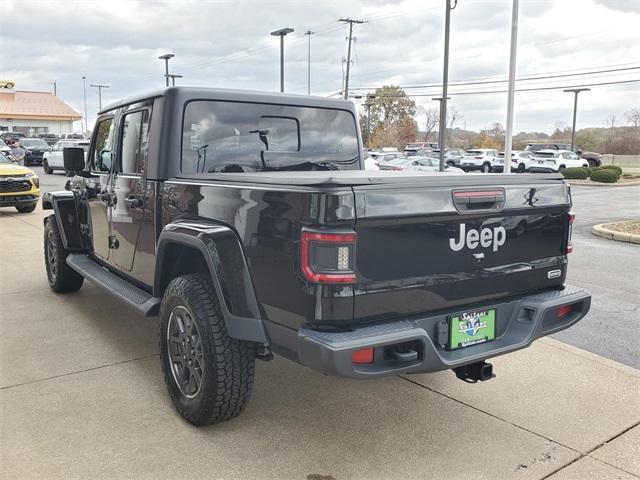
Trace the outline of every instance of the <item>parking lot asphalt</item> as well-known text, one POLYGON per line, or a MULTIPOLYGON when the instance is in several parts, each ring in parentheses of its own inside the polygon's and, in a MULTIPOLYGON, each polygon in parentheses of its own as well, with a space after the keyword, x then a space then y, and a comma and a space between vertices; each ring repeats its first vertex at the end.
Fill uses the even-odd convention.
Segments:
MULTIPOLYGON (((640 370, 630 367, 636 358, 630 347, 627 365, 614 361, 612 351, 626 344, 620 339, 608 343, 608 327, 620 332, 627 316, 620 318, 620 299, 625 299, 636 313, 638 300, 633 289, 634 273, 627 270, 638 256, 633 250, 618 252, 615 248, 632 246, 600 239, 591 255, 587 221, 598 221, 607 214, 600 204, 618 204, 614 195, 573 189, 578 218, 574 239, 576 251, 571 259, 570 280, 595 292, 592 314, 598 318, 580 335, 540 340, 528 349, 493 360, 497 377, 489 382, 471 385, 458 381, 451 372, 394 377, 376 381, 356 381, 324 376, 279 358, 269 363, 258 362, 253 399, 243 416, 221 425, 198 429, 186 424, 174 411, 164 387, 157 351, 157 320, 140 318, 89 282, 76 294, 56 295, 49 290, 44 271, 42 248, 42 221, 47 211, 21 215, 8 208, 0 211, 0 477, 10 479, 35 478, 267 478, 321 480, 353 478, 477 478, 628 479, 640 477, 640 370), (582 337, 604 335, 599 342, 608 346, 604 355, 591 353, 599 348, 582 337), (621 281, 607 279, 608 272, 615 273, 621 281), (600 303, 600 298, 610 295, 612 303, 600 303)), ((41 175, 44 191, 65 184, 64 175, 41 175)), ((638 211, 617 205, 615 213, 637 215, 638 211)), ((629 187, 623 197, 633 205, 634 193, 629 187)))

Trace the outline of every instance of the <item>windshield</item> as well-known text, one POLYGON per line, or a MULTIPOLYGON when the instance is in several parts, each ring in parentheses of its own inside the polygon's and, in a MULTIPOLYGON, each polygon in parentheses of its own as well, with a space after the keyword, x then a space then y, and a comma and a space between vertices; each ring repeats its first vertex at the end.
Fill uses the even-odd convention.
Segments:
POLYGON ((183 130, 181 172, 190 174, 212 172, 230 173, 284 170, 298 170, 359 169, 359 147, 355 119, 350 112, 343 110, 269 104, 198 100, 190 102, 185 107, 183 130))
POLYGON ((10 161, 4 154, 0 153, 0 164, 8 164, 12 163, 10 161))
POLYGON ((548 152, 538 151, 536 154, 537 157, 548 158, 554 158, 558 156, 558 152, 548 152))
POLYGON ((48 145, 44 140, 40 139, 23 139, 21 143, 25 147, 29 148, 30 147, 48 147, 48 145))

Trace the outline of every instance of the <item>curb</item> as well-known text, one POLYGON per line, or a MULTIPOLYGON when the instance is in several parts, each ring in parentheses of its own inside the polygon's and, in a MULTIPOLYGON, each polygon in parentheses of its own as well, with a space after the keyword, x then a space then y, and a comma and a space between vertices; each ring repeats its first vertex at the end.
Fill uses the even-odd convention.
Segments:
POLYGON ((613 240, 631 243, 640 244, 640 235, 616 231, 606 227, 611 224, 599 224, 592 227, 592 234, 608 239, 613 240))

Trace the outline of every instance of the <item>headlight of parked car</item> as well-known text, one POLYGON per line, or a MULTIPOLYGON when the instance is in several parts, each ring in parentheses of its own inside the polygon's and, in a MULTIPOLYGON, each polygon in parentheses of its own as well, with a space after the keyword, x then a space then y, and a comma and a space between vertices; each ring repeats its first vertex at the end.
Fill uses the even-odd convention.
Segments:
POLYGON ((35 173, 31 173, 26 175, 26 178, 30 179, 33 184, 37 187, 39 187, 39 179, 35 173))

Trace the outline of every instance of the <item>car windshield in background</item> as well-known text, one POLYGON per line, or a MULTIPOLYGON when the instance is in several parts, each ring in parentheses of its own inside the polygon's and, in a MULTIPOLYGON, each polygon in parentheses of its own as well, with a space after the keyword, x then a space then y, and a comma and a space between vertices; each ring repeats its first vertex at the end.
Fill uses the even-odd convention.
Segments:
POLYGON ((8 164, 12 163, 4 154, 0 153, 0 164, 8 164))
POLYGON ((65 137, 65 138, 70 139, 84 139, 84 136, 81 134, 67 134, 65 137))
POLYGON ((245 103, 241 108, 234 102, 197 100, 190 102, 185 107, 183 130, 181 172, 189 174, 218 172, 227 173, 285 170, 306 170, 359 169, 359 147, 355 119, 349 111, 308 107, 245 103))
POLYGON ((21 143, 24 147, 31 148, 41 147, 45 147, 45 148, 49 146, 44 140, 40 139, 23 139, 21 143))
POLYGON ((391 166, 399 166, 409 162, 412 160, 405 157, 399 157, 391 160, 386 163, 386 165, 391 166))
POLYGON ((556 152, 546 152, 538 151, 536 154, 537 157, 548 158, 554 158, 558 155, 557 154, 556 152))

